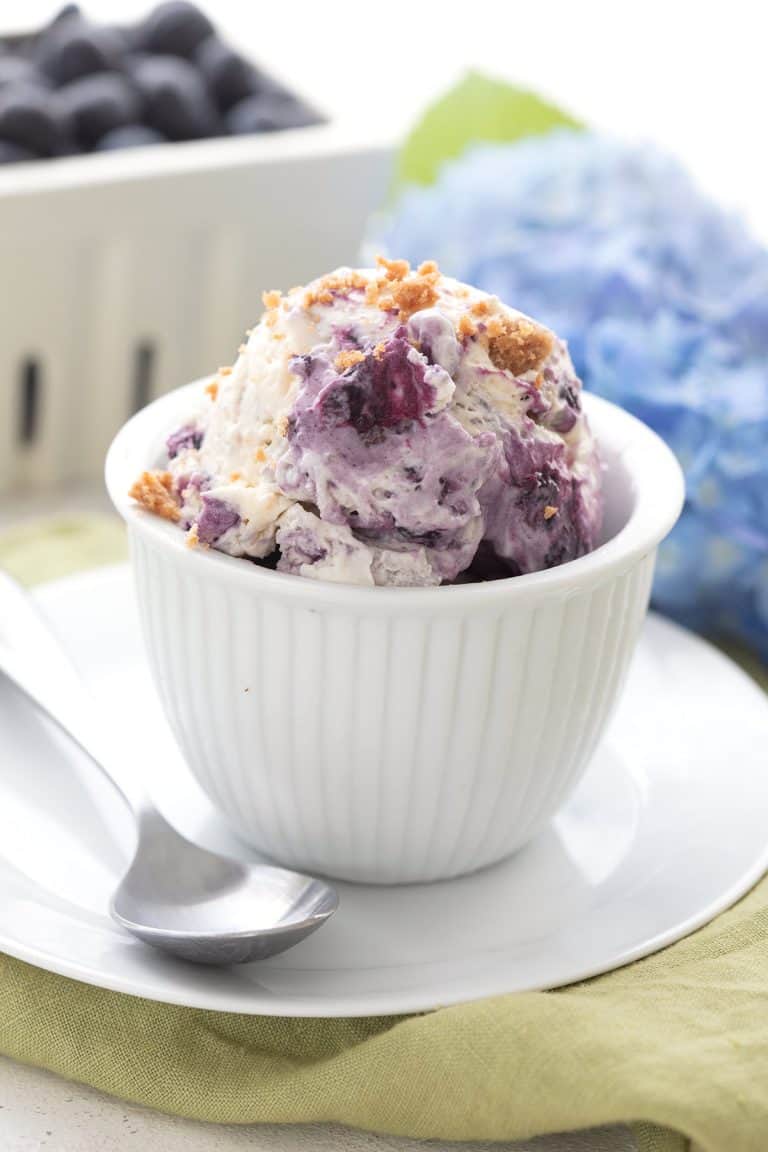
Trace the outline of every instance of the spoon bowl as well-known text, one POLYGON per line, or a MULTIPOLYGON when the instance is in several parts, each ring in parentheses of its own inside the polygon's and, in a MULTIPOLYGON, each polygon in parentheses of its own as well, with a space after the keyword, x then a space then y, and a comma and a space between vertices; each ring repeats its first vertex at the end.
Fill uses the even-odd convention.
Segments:
POLYGON ((247 864, 200 847, 179 834, 145 796, 132 761, 124 757, 117 741, 103 726, 76 673, 29 597, 10 577, 0 572, 0 670, 89 755, 129 806, 136 822, 137 842, 133 860, 112 898, 111 915, 120 925, 146 943, 186 960, 212 965, 227 965, 262 959, 286 950, 323 925, 339 906, 336 890, 323 880, 268 864, 247 864))
POLYGON ((293 946, 322 925, 339 907, 335 890, 319 879, 269 865, 249 865, 199 847, 178 834, 155 809, 141 812, 138 821, 139 840, 133 861, 113 896, 111 912, 117 922, 150 945, 192 962, 217 965, 239 963, 263 959, 293 946))

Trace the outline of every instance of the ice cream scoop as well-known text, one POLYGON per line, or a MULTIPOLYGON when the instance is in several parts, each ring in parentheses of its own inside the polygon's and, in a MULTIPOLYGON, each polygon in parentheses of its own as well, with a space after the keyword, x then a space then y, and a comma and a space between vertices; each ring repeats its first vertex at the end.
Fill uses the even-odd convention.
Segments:
POLYGON ((265 313, 242 347, 234 367, 221 369, 182 428, 169 429, 167 465, 138 479, 132 494, 149 508, 184 526, 190 543, 271 564, 290 574, 358 584, 419 586, 517 575, 552 567, 590 551, 597 544, 602 518, 600 467, 596 446, 580 403, 581 386, 565 346, 551 331, 491 296, 442 275, 433 262, 412 271, 405 261, 380 259, 375 269, 341 269, 289 293, 265 292, 265 313))

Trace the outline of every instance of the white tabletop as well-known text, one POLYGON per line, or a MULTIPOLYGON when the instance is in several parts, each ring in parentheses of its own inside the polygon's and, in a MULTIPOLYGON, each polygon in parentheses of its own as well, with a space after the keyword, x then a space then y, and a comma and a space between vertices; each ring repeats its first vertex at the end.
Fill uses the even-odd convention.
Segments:
MULTIPOLYGON (((112 1099, 99 1092, 63 1080, 47 1072, 19 1065, 0 1057, 0 1135, 3 1152, 123 1152, 128 1148, 148 1152, 293 1152, 425 1152, 423 1143, 391 1137, 379 1137, 334 1125, 258 1126, 207 1125, 159 1114, 112 1099)), ((513 1144, 449 1144, 439 1141, 430 1142, 430 1152, 578 1152, 637 1152, 637 1145, 629 1129, 607 1128, 513 1144)))

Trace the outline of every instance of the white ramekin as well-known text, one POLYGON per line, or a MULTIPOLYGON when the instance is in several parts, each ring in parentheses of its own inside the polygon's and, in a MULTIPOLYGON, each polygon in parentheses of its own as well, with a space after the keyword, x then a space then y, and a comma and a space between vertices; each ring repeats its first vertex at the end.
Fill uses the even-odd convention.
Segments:
POLYGON ((586 396, 587 410, 606 464, 606 541, 591 554, 547 571, 494 582, 425 589, 368 588, 328 583, 276 573, 212 550, 188 549, 179 527, 144 512, 126 494, 137 474, 162 462, 164 437, 192 410, 200 382, 166 395, 133 417, 116 436, 107 458, 106 475, 111 497, 128 526, 144 634, 154 676, 170 723, 197 780, 241 836, 280 863, 353 881, 388 883, 434 880, 472 871, 512 853, 544 826, 583 774, 617 698, 647 605, 656 549, 681 512, 683 477, 672 453, 644 424, 609 402, 586 396))

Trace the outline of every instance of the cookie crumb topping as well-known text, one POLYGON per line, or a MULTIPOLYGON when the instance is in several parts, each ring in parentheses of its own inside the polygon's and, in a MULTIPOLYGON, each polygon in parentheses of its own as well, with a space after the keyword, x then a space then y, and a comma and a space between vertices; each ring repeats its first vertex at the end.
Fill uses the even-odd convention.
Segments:
POLYGON ((129 496, 143 506, 146 510, 166 519, 176 522, 180 517, 180 510, 177 503, 171 494, 172 482, 171 472, 166 471, 144 471, 129 491, 129 496))
POLYGON ((355 290, 365 290, 369 281, 361 274, 354 271, 349 271, 344 273, 332 274, 323 277, 304 292, 303 303, 304 308, 310 308, 315 304, 329 305, 333 303, 334 294, 343 294, 355 290))
POLYGON ((494 316, 487 325, 488 347, 490 359, 498 369, 510 371, 514 376, 519 376, 531 370, 538 368, 550 353, 553 346, 553 337, 548 331, 525 317, 494 316))
POLYGON ((362 362, 365 358, 364 353, 358 350, 343 350, 336 356, 335 363, 336 367, 342 372, 358 363, 362 362))
POLYGON ((391 281, 401 281, 410 273, 410 263, 406 260, 390 260, 380 255, 376 259, 377 266, 381 267, 384 271, 386 280, 391 281))
POLYGON ((558 513, 558 506, 547 505, 544 509, 543 514, 545 520, 549 520, 553 517, 558 513))

